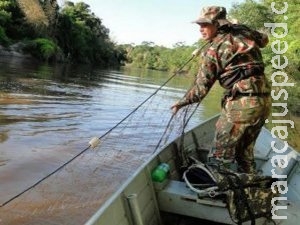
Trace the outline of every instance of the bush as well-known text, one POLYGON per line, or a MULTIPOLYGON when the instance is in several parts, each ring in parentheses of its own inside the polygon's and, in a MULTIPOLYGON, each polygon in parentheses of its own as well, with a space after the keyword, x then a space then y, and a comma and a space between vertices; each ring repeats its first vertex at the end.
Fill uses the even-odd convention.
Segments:
POLYGON ((7 37, 5 32, 4 30, 0 25, 0 44, 6 47, 10 44, 10 41, 8 37, 7 37))
POLYGON ((24 51, 42 60, 47 61, 51 61, 55 60, 56 55, 59 51, 59 49, 55 43, 51 40, 43 38, 40 38, 27 42, 26 46, 24 47, 24 51))

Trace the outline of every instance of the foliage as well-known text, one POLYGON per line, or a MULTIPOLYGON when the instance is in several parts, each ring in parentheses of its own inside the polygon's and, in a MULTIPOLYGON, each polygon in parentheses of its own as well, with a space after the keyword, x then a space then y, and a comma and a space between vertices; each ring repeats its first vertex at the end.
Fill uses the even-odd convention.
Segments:
POLYGON ((47 30, 49 23, 48 19, 39 1, 40 0, 17 0, 18 7, 20 8, 22 12, 25 16, 24 18, 29 25, 34 28, 35 32, 39 34, 45 33, 47 30))
POLYGON ((6 36, 4 29, 0 26, 0 44, 4 46, 8 46, 10 42, 9 38, 6 36))
POLYGON ((121 53, 117 51, 116 46, 109 40, 109 31, 102 23, 101 19, 97 18, 90 10, 89 5, 82 2, 75 4, 71 2, 66 2, 66 4, 58 18, 57 35, 57 40, 63 51, 69 58, 70 60, 101 65, 110 65, 119 63, 116 55, 121 53))
POLYGON ((11 2, 9 1, 4 0, 0 0, 0 44, 6 46, 11 42, 7 36, 5 29, 7 25, 11 20, 11 14, 9 11, 10 5, 11 7, 11 2))
POLYGON ((104 26, 101 20, 94 15, 87 4, 80 2, 75 4, 71 2, 65 2, 64 7, 60 9, 56 0, 14 0, 8 1, 4 0, 0 0, 0 20, 1 34, 0 38, 1 44, 19 42, 27 42, 26 51, 32 50, 31 54, 42 60, 53 60, 55 53, 61 49, 60 53, 64 54, 65 60, 73 62, 79 62, 96 64, 101 66, 120 65, 125 58, 124 52, 109 39, 109 29, 104 26))
POLYGON ((58 52, 58 48, 55 43, 51 40, 43 38, 39 38, 31 41, 28 41, 27 45, 24 47, 24 51, 30 52, 30 53, 36 57, 45 61, 50 61, 54 59, 55 59, 56 53, 58 52))
MULTIPOLYGON (((173 48, 167 48, 162 46, 158 46, 151 42, 142 42, 142 44, 137 46, 129 45, 122 45, 123 49, 127 52, 127 59, 130 66, 141 68, 175 72, 186 62, 192 57, 191 53, 197 48, 197 44, 191 46, 187 46, 182 43, 175 44, 173 48)), ((197 59, 192 63, 188 64, 181 73, 191 73, 195 74, 197 70, 197 59)))
POLYGON ((229 18, 234 19, 235 19, 240 23, 242 23, 248 25, 248 26, 258 30, 264 28, 264 24, 267 20, 269 22, 274 22, 274 18, 272 12, 270 12, 270 7, 269 7, 265 5, 261 4, 254 0, 245 0, 245 2, 233 4, 232 8, 229 12, 229 18))
POLYGON ((11 4, 11 2, 10 1, 2 0, 0 2, 0 24, 1 26, 5 25, 9 22, 11 18, 11 14, 8 10, 11 4))
POLYGON ((57 25, 59 13, 59 6, 56 0, 46 1, 44 1, 40 0, 40 3, 45 15, 47 18, 47 22, 48 24, 46 33, 51 37, 54 37, 56 32, 57 25))
POLYGON ((14 41, 19 40, 25 37, 28 38, 33 38, 35 34, 35 33, 32 27, 27 23, 26 22, 25 17, 20 8, 19 7, 17 0, 12 0, 8 1, 4 0, 0 0, 0 24, 4 30, 9 40, 13 42, 14 41))

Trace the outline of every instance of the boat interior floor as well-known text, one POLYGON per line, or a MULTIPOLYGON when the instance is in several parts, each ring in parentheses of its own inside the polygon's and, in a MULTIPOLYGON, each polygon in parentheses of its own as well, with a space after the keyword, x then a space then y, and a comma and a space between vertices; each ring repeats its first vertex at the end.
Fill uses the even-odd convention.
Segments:
POLYGON ((201 219, 193 217, 188 216, 184 216, 176 214, 164 212, 161 212, 163 220, 164 221, 162 221, 164 225, 225 225, 227 224, 219 223, 215 222, 201 219))

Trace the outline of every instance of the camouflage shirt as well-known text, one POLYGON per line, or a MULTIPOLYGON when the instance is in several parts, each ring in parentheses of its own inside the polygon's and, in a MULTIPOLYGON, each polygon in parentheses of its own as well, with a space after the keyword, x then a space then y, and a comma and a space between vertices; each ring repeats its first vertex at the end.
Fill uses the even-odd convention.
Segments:
POLYGON ((217 79, 219 81, 220 85, 232 93, 240 92, 241 93, 263 93, 270 92, 270 87, 264 75, 264 66, 262 56, 259 48, 265 47, 268 42, 267 36, 263 34, 241 25, 241 28, 229 32, 227 31, 219 31, 217 35, 210 43, 202 53, 200 62, 201 64, 193 86, 179 102, 181 106, 201 101, 207 94, 217 79), (245 72, 246 70, 248 73, 246 77, 241 78, 241 74, 245 72))

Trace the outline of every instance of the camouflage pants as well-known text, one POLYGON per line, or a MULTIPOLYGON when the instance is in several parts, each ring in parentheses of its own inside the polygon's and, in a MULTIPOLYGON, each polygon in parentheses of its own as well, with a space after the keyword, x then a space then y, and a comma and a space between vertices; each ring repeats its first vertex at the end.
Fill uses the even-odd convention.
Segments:
POLYGON ((254 145, 264 123, 270 112, 271 104, 271 97, 260 97, 256 96, 248 97, 242 96, 244 97, 238 97, 234 99, 226 99, 222 109, 220 117, 217 122, 216 125, 215 139, 214 140, 215 144, 212 150, 211 155, 216 159, 224 163, 237 161, 238 172, 255 173, 254 150, 254 145))

